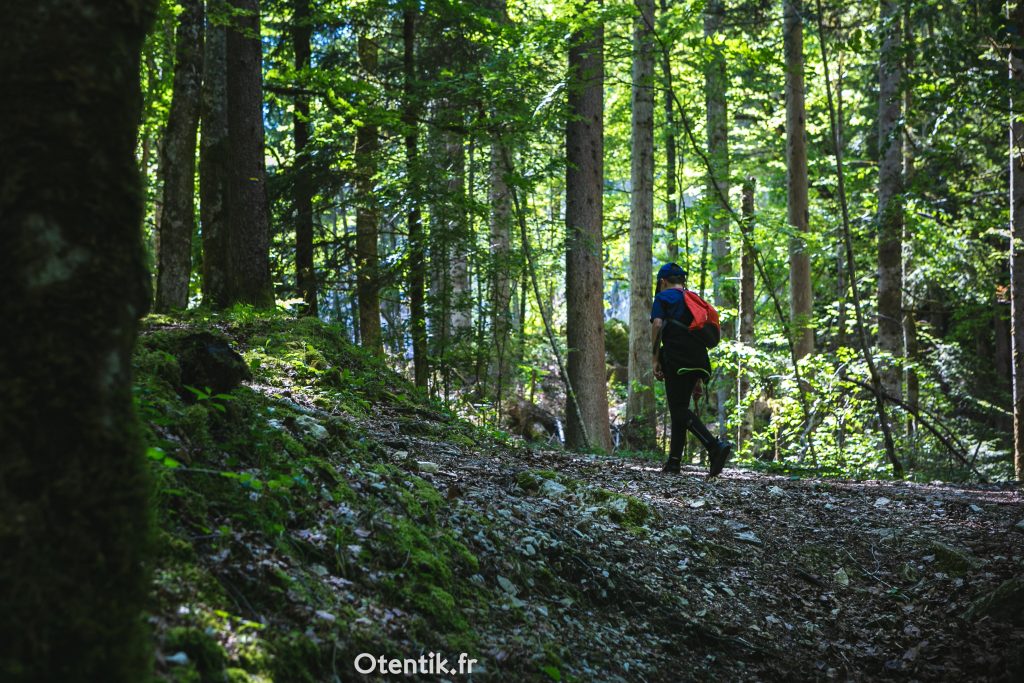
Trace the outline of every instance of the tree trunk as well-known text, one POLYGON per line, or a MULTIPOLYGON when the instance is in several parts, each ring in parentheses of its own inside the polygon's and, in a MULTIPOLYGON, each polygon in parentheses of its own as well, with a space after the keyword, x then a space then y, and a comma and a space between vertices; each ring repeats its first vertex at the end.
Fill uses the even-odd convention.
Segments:
POLYGON ((656 446, 656 430, 652 359, 649 322, 652 303, 653 215, 653 186, 654 158, 653 154, 654 74, 654 0, 637 0, 638 13, 634 18, 634 32, 632 82, 631 165, 629 355, 628 367, 627 418, 630 447, 639 450, 654 450, 656 446))
MULTIPOLYGON (((375 191, 379 145, 377 124, 371 122, 374 114, 369 111, 371 101, 364 101, 363 121, 356 131, 356 151, 355 155, 357 203, 356 230, 356 263, 361 347, 378 356, 383 356, 383 349, 380 320, 379 279, 378 270, 378 238, 380 213, 375 191)), ((377 40, 361 35, 358 40, 358 58, 363 76, 369 81, 375 77, 378 60, 377 40)))
POLYGON ((411 329, 415 385, 424 389, 428 386, 429 366, 427 350, 424 257, 425 247, 420 208, 417 109, 415 86, 416 78, 415 53, 416 18, 416 4, 403 10, 403 118, 408 198, 409 204, 407 223, 409 246, 408 270, 411 329))
MULTIPOLYGON (((754 343, 755 301, 755 268, 753 243, 755 178, 750 177, 744 185, 742 207, 744 221, 740 224, 744 234, 740 268, 739 320, 738 341, 746 347, 752 347, 754 343)), ((737 404, 742 412, 738 434, 738 448, 749 442, 753 433, 753 407, 742 408, 749 400, 750 387, 749 372, 746 367, 739 367, 739 375, 737 404)))
MULTIPOLYGON (((566 441, 567 447, 612 450, 605 373, 602 225, 603 217, 603 25, 597 24, 574 32, 570 37, 567 96, 569 116, 566 128, 566 282, 567 316, 566 325, 568 350, 567 371, 570 390, 576 396, 568 399, 566 441)), ((599 4, 590 0, 582 4, 595 7, 599 4)))
MULTIPOLYGON (((706 194, 709 204, 709 231, 711 239, 711 254, 714 267, 713 280, 714 304, 720 310, 735 307, 734 287, 728 282, 732 271, 729 255, 728 235, 730 224, 728 200, 730 181, 728 146, 727 99, 728 78, 726 62, 722 47, 717 41, 725 16, 724 0, 708 0, 704 20, 705 37, 714 41, 712 55, 705 69, 708 156, 710 167, 707 179, 706 194)), ((717 390, 717 412, 720 430, 725 431, 726 407, 732 382, 727 375, 717 390)), ((722 321, 722 336, 726 339, 734 338, 735 319, 722 321)))
MULTIPOLYGON (((296 170, 295 176, 294 197, 296 213, 296 281, 298 292, 305 304, 302 314, 314 317, 318 317, 318 297, 314 256, 313 188, 310 175, 308 146, 309 142, 309 104, 307 96, 300 94, 295 97, 293 120, 296 170)), ((304 72, 310 68, 312 32, 313 28, 310 13, 309 0, 294 0, 294 16, 291 29, 295 53, 295 67, 300 79, 304 78, 304 72)))
POLYGON ((4 190, 0 194, 0 292, 0 317, 8 331, 0 342, 0 440, 2 444, 0 508, 0 679, 14 683, 42 681, 141 681, 150 679, 151 637, 142 617, 149 590, 146 550, 150 544, 149 476, 133 406, 131 359, 138 321, 150 304, 150 288, 140 227, 144 202, 135 150, 140 119, 140 61, 142 44, 157 5, 151 1, 39 0, 7 5, 0 28, 0 73, 11 82, 0 105, 0 145, 4 160, 4 190))
POLYGON ((896 397, 902 397, 900 373, 897 364, 903 350, 902 307, 902 243, 903 222, 902 199, 903 186, 902 135, 901 124, 902 96, 900 90, 902 71, 900 60, 901 40, 901 16, 897 0, 881 0, 881 23, 882 41, 879 63, 879 120, 878 237, 878 340, 880 351, 890 357, 881 363, 882 382, 886 393, 896 397))
MULTIPOLYGON (((915 228, 911 223, 912 213, 904 219, 902 242, 902 285, 901 289, 902 313, 903 350, 907 365, 904 373, 906 386, 906 401, 908 409, 906 432, 909 439, 916 437, 920 390, 918 374, 912 365, 917 360, 919 349, 915 308, 912 301, 909 275, 914 254, 914 238, 915 228)), ((916 172, 913 141, 910 135, 912 128, 910 123, 913 99, 913 90, 907 86, 903 95, 904 134, 903 139, 903 170, 904 190, 909 191, 916 172)), ((915 62, 913 30, 910 19, 909 6, 903 8, 903 25, 905 45, 905 68, 908 73, 913 70, 915 62)), ((914 449, 913 444, 908 453, 908 467, 913 468, 914 449)))
POLYGON ((229 305, 227 249, 229 228, 228 213, 229 145, 227 111, 227 90, 226 29, 222 24, 216 23, 215 19, 224 16, 226 9, 225 0, 208 0, 207 25, 205 45, 201 122, 202 129, 200 151, 200 193, 203 258, 203 300, 205 305, 218 310, 229 305))
POLYGON ((784 33, 787 157, 787 219, 793 233, 789 242, 790 298, 791 331, 796 358, 800 359, 812 353, 814 348, 814 334, 812 326, 813 300, 809 255, 805 237, 808 230, 808 176, 805 117, 803 35, 803 0, 784 0, 784 33))
MULTIPOLYGON (((1024 156, 1022 152, 1024 136, 1024 121, 1014 111, 1014 103, 1011 99, 1010 148, 1010 267, 1011 331, 1013 420, 1014 424, 1013 444, 1015 474, 1018 481, 1024 481, 1024 156)), ((1011 16, 1011 23, 1017 31, 1018 44, 1011 46, 1009 58, 1009 74, 1013 89, 1019 91, 1024 83, 1024 45, 1020 44, 1020 37, 1024 28, 1024 0, 1018 0, 1011 16)))
MULTIPOLYGON (((675 124, 673 77, 672 76, 670 54, 667 46, 664 46, 661 57, 662 85, 664 92, 665 139, 666 224, 667 240, 667 251, 670 262, 676 262, 679 257, 679 249, 677 228, 678 216, 677 189, 677 144, 675 124)), ((660 0, 661 15, 667 14, 667 0, 660 0)))
POLYGON ((204 0, 182 0, 175 41, 175 61, 172 98, 161 153, 161 175, 163 179, 163 211, 158 226, 157 276, 155 310, 161 312, 187 308, 191 270, 192 238, 196 231, 194 202, 196 139, 200 112, 200 101, 203 64, 204 0))
POLYGON ((262 59, 258 0, 231 0, 231 5, 236 12, 231 27, 227 32, 227 111, 230 153, 228 192, 229 203, 228 276, 229 298, 232 303, 245 303, 261 308, 271 308, 274 304, 269 261, 269 210, 266 188, 262 86, 262 59))
MULTIPOLYGON (((462 350, 472 342, 472 293, 469 268, 469 253, 472 247, 472 238, 468 223, 468 214, 466 208, 466 140, 463 133, 451 131, 444 134, 444 155, 449 172, 447 185, 446 210, 446 232, 449 237, 449 300, 450 328, 453 344, 462 350)), ((461 112, 449 105, 449 116, 461 126, 462 120, 461 112)), ((460 353, 458 359, 460 366, 464 355, 460 353)))
POLYGON ((514 351, 510 333, 512 328, 511 305, 513 261, 511 251, 512 203, 506 177, 510 171, 508 164, 509 151, 500 139, 495 139, 491 146, 490 177, 490 244, 492 263, 492 318, 491 323, 493 355, 491 374, 494 381, 496 396, 508 388, 514 351))

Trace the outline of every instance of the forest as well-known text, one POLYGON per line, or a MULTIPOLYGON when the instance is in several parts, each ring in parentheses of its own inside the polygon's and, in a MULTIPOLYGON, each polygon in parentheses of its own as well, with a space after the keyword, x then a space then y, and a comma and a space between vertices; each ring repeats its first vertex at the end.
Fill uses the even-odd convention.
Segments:
POLYGON ((0 312, 5 330, 0 365, 0 599, 8 608, 0 633, 2 681, 327 681, 419 679, 496 681, 1021 680, 1024 664, 1024 137, 1024 2, 921 0, 416 0, 42 0, 8 5, 0 29, 0 155, 0 312), (715 340, 680 362, 673 354, 697 326, 691 295, 713 306, 715 340))

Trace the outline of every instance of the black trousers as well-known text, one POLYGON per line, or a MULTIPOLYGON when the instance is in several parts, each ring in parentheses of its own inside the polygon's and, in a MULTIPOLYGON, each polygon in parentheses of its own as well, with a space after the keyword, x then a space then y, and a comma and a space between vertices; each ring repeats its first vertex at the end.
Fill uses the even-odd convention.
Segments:
POLYGON ((692 431, 705 448, 710 450, 716 440, 699 418, 690 408, 692 393, 698 381, 703 378, 703 373, 695 371, 680 373, 666 371, 665 382, 666 396, 671 418, 671 437, 669 453, 670 459, 679 459, 682 455, 687 430, 692 431))

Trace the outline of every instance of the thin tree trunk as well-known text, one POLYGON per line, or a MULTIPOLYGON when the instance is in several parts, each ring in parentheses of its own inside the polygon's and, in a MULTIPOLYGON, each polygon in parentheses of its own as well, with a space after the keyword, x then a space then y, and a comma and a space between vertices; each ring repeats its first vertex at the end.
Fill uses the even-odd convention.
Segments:
POLYGON ((829 73, 822 6, 821 0, 816 0, 819 46, 821 51, 827 101, 836 163, 838 200, 841 208, 847 275, 851 283, 851 292, 861 344, 862 353, 869 372, 876 410, 883 435, 887 458, 892 466, 894 476, 903 477, 903 467, 896 455, 895 446, 883 398, 884 390, 880 374, 873 358, 867 335, 865 320, 856 286, 857 279, 848 205, 845 189, 845 181, 843 159, 843 149, 833 97, 829 73))
POLYGON ((196 231, 194 201, 196 141, 199 120, 203 64, 204 0, 182 0, 175 41, 175 60, 172 99, 161 152, 161 175, 163 179, 163 210, 158 229, 157 275, 155 311, 164 312, 187 308, 192 262, 191 258, 192 238, 196 231))
MULTIPOLYGON (((296 280, 298 292, 305 304, 302 314, 314 317, 319 315, 314 253, 313 188, 310 175, 308 146, 309 142, 309 120, 310 112, 308 98, 300 93, 295 98, 293 120, 296 171, 295 176, 294 197, 296 212, 296 280)), ((304 78, 304 72, 310 68, 312 35, 313 29, 310 13, 309 0, 294 0, 294 16, 292 24, 292 36, 295 53, 295 68, 300 78, 304 78)))
MULTIPOLYGON (((1018 481, 1024 481, 1024 156, 1022 152, 1024 136, 1024 121, 1014 111, 1014 102, 1011 98, 1010 150, 1010 261, 1011 331, 1013 423, 1013 445, 1015 474, 1018 481)), ((1011 46, 1009 57, 1009 75, 1012 86, 1011 92, 1019 91, 1024 84, 1024 46, 1019 43, 1011 46)), ((1018 40, 1024 30, 1024 0, 1018 0, 1011 15, 1011 23, 1017 31, 1018 40)))
POLYGON ((512 204, 506 177, 510 171, 504 159, 509 153, 500 139, 495 139, 491 146, 490 175, 490 248, 492 263, 492 280, 491 325, 493 354, 491 366, 491 377, 496 380, 495 395, 499 398, 509 381, 512 353, 510 334, 512 323, 510 304, 511 300, 512 266, 511 250, 512 204))
MULTIPOLYGON (((362 347, 377 356, 383 356, 383 349, 380 320, 379 279, 378 270, 378 239, 380 212, 375 191, 379 145, 377 125, 371 121, 373 114, 364 114, 362 123, 356 131, 356 189, 357 193, 356 238, 356 263, 360 337, 362 347)), ((371 79, 375 77, 378 60, 378 46, 375 39, 361 35, 358 39, 358 59, 364 78, 371 79)))
MULTIPOLYGON (((724 0, 708 0, 704 18, 705 37, 714 40, 711 57, 705 68, 705 86, 707 121, 707 141, 709 166, 706 187, 706 196, 710 204, 709 229, 711 241, 711 255, 714 267, 713 280, 714 304, 720 309, 735 308, 734 288, 729 282, 732 270, 729 254, 730 211, 727 202, 730 185, 728 142, 727 99, 728 78, 726 61, 722 47, 717 41, 725 18, 724 0)), ((717 413, 720 431, 725 431, 726 405, 729 398, 732 381, 726 372, 725 381, 720 383, 717 392, 717 413)), ((735 320, 725 319, 722 325, 722 336, 726 339, 733 339, 735 320)))
POLYGON ((42 681, 142 681, 150 678, 151 638, 142 616, 149 592, 147 552, 151 543, 150 477, 133 408, 131 360, 138 322, 150 304, 150 278, 146 270, 141 228, 144 202, 135 150, 140 118, 140 60, 143 41, 156 9, 152 1, 36 0, 6 5, 0 28, 0 72, 8 83, 0 109, 0 148, 3 152, 4 191, 0 192, 0 292, 0 316, 8 332, 0 336, 0 440, 2 444, 0 512, 0 678, 15 683, 42 681))
POLYGON ((410 3, 403 12, 403 120, 409 207, 407 215, 407 223, 409 246, 408 271, 411 331, 414 369, 414 382, 417 387, 427 388, 429 375, 425 297, 425 247, 420 208, 418 145, 418 112, 415 89, 416 76, 415 55, 416 16, 418 5, 410 3))
MULTIPOLYGON (((566 442, 568 447, 612 450, 605 373, 602 228, 603 214, 603 25, 598 24, 575 31, 570 37, 567 93, 569 117, 566 128, 566 275, 568 367, 569 384, 576 395, 568 400, 566 442)), ((589 0, 580 6, 597 7, 599 3, 589 0)))
MULTIPOLYGON (((666 47, 661 54, 662 84, 664 91, 665 139, 666 228, 667 236, 667 250, 670 261, 674 262, 679 259, 679 249, 677 229, 678 216, 677 189, 677 143, 675 126, 674 93, 670 54, 666 47)), ((660 0, 661 15, 668 14, 667 0, 660 0)))
MULTIPOLYGON (((446 202, 449 265, 448 280, 450 284, 448 301, 452 342, 459 350, 458 363, 461 367, 464 358, 463 351, 472 338, 472 293, 469 266, 469 256, 472 238, 468 223, 468 214, 466 208, 466 141, 464 133, 447 132, 444 136, 444 155, 449 171, 446 202)), ((462 114, 449 105, 449 116, 454 117, 461 124, 462 114)))
POLYGON ((627 417, 630 445, 637 450, 654 450, 656 446, 656 420, 653 380, 653 371, 649 324, 652 301, 653 218, 653 185, 654 163, 653 136, 654 101, 654 56, 653 52, 654 0, 637 0, 638 13, 634 19, 631 163, 629 361, 628 366, 627 417))
MULTIPOLYGON (((917 421, 914 416, 918 413, 920 392, 918 375, 913 365, 917 360, 919 348, 915 311, 912 300, 909 274, 914 255, 914 239, 915 227, 911 223, 912 212, 904 219, 902 242, 902 313, 903 351, 907 365, 905 369, 906 402, 910 409, 906 425, 906 435, 913 440, 917 431, 917 421)), ((908 86, 903 93, 903 171, 904 189, 909 190, 913 183, 916 170, 913 142, 910 132, 913 128, 910 122, 913 100, 913 90, 908 86)), ((908 6, 903 9, 905 69, 909 74, 914 68, 915 64, 913 28, 910 19, 910 11, 908 6)), ((913 468, 914 447, 912 442, 908 456, 908 467, 913 468)))
POLYGON ((220 309, 229 305, 227 249, 229 228, 228 213, 229 148, 227 110, 227 87, 226 32, 224 25, 215 21, 225 16, 226 6, 224 0, 208 0, 207 25, 205 47, 201 121, 202 131, 200 149, 200 193, 203 260, 203 303, 211 308, 220 309))
POLYGON ((897 364, 903 352, 902 305, 902 252, 903 214, 902 201, 903 185, 902 134, 901 125, 902 95, 900 91, 902 74, 900 54, 902 40, 900 7, 897 0, 881 0, 880 24, 882 40, 879 62, 879 138, 878 217, 878 341, 880 350, 891 358, 882 364, 882 381, 887 394, 902 397, 900 373, 897 364))
MULTIPOLYGON (((740 226, 745 235, 740 264, 739 327, 738 341, 746 347, 752 347, 754 342, 755 302, 755 257, 753 247, 755 177, 750 177, 744 185, 742 205, 743 220, 740 226)), ((753 432, 753 411, 751 406, 742 408, 749 399, 750 387, 749 370, 741 365, 738 371, 739 375, 737 403, 741 412, 738 434, 738 444, 740 448, 751 439, 753 432)))
POLYGON ((264 136, 262 82, 262 57, 258 0, 230 0, 235 13, 232 26, 227 32, 227 99, 230 158, 229 198, 228 281, 231 302, 250 304, 259 308, 269 308, 275 304, 270 274, 269 253, 270 231, 264 153, 264 136))
POLYGON ((790 305, 791 333, 793 337, 796 357, 800 360, 814 351, 814 332, 811 326, 813 310, 813 297, 810 270, 810 258, 807 248, 806 235, 808 231, 808 177, 805 116, 803 35, 803 0, 784 0, 784 32, 787 157, 787 220, 793 232, 789 241, 790 305))

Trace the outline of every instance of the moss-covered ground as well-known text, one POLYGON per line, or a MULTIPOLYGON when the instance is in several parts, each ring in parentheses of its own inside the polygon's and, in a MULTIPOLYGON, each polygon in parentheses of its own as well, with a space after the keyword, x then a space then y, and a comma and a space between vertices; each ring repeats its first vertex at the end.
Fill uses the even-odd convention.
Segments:
POLYGON ((719 482, 709 482, 696 467, 669 479, 645 462, 532 449, 458 420, 327 324, 240 312, 225 317, 147 318, 135 353, 135 390, 153 475, 155 534, 150 622, 157 649, 156 676, 165 681, 265 682, 387 680, 355 672, 359 653, 402 659, 435 652, 455 663, 461 652, 478 661, 472 675, 424 676, 426 680, 537 681, 799 680, 900 675, 926 680, 953 672, 997 680, 1022 672, 1022 659, 1006 656, 1024 641, 1008 604, 1021 600, 1020 582, 1011 580, 1024 567, 1024 534, 1011 530, 1020 510, 1013 493, 898 484, 800 481, 730 470, 719 482), (184 350, 199 333, 208 333, 238 352, 250 377, 233 389, 182 385, 192 375, 184 350))

